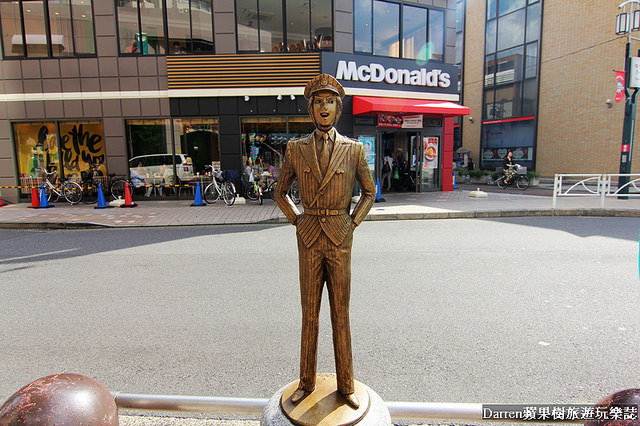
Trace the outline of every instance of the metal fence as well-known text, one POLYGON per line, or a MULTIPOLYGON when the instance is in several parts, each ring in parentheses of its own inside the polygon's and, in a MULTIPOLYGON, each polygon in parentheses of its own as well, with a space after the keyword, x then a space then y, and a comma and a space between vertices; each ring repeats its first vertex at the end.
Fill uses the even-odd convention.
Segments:
POLYGON ((556 174, 554 179, 553 200, 553 208, 556 209, 558 197, 596 197, 600 198, 600 207, 604 208, 606 197, 623 197, 640 198, 640 174, 556 174), (617 183, 622 176, 628 178, 628 182, 621 187, 617 189, 617 183))

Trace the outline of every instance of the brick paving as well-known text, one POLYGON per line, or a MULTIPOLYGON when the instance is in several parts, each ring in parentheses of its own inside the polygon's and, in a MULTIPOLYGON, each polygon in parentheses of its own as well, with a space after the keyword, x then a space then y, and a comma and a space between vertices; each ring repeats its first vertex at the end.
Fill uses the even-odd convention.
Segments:
MULTIPOLYGON (((478 189, 471 185, 460 185, 460 189, 450 192, 404 193, 382 193, 385 202, 376 202, 366 220, 409 220, 513 216, 552 215, 640 216, 640 199, 621 200, 614 198, 606 199, 604 209, 600 209, 600 199, 591 197, 559 197, 556 210, 552 208, 551 189, 536 188, 532 191, 501 190, 495 187, 486 187, 479 188, 487 193, 487 198, 472 198, 469 193, 478 189)), ((94 209, 93 205, 81 204, 72 206, 64 202, 55 203, 52 209, 32 209, 28 203, 13 204, 0 207, 0 227, 89 227, 93 226, 112 227, 183 226, 198 225, 287 223, 285 218, 272 200, 265 200, 263 205, 251 201, 227 206, 221 202, 201 207, 191 207, 192 200, 159 200, 152 199, 138 201, 136 208, 122 208, 94 209)))

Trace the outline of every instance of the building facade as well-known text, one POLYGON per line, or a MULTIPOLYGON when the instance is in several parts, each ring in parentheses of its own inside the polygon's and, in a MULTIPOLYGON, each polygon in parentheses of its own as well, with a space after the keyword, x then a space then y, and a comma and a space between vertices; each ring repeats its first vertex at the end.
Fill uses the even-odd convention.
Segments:
POLYGON ((381 177, 382 156, 388 152, 405 165, 396 190, 451 190, 454 118, 469 112, 459 104, 458 70, 455 64, 456 0, 383 1, 377 0, 108 0, 0 0, 2 55, 0 63, 0 184, 4 200, 16 201, 27 196, 27 190, 6 188, 38 180, 39 168, 55 169, 63 177, 77 179, 94 163, 105 174, 128 175, 133 168, 150 166, 152 161, 162 161, 174 180, 186 182, 191 178, 176 169, 186 157, 193 175, 208 173, 207 165, 240 172, 248 158, 279 167, 289 139, 313 130, 303 93, 305 82, 322 71, 337 76, 347 91, 338 131, 363 142, 368 149, 370 166, 375 177, 381 177))
MULTIPOLYGON (((499 167, 507 152, 512 150, 517 162, 546 176, 562 173, 618 173, 620 168, 624 109, 624 101, 616 102, 616 70, 624 70, 626 36, 615 35, 615 21, 620 1, 574 0, 466 0, 464 6, 464 57, 462 68, 463 81, 462 102, 470 108, 470 115, 461 120, 462 145, 471 150, 471 156, 477 166, 489 170, 499 167)), ((632 172, 640 171, 638 153, 633 153, 632 172)), ((640 42, 632 42, 632 52, 637 52, 640 42)))

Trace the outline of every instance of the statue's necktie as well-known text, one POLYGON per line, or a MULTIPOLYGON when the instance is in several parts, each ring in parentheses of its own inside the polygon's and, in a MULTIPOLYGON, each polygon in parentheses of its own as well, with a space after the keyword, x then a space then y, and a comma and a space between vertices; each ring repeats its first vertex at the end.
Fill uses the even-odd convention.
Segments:
POLYGON ((328 137, 328 133, 323 133, 323 138, 321 142, 319 157, 319 163, 322 173, 326 174, 328 167, 331 155, 331 141, 328 137))

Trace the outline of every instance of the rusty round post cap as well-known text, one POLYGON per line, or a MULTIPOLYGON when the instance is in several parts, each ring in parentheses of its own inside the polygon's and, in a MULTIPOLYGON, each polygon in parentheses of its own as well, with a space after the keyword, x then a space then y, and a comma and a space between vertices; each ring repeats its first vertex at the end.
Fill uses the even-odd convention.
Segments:
POLYGON ((14 393, 0 408, 0 424, 28 424, 114 426, 119 425, 118 411, 115 401, 108 390, 98 382, 88 377, 78 374, 55 374, 35 380, 14 393))
POLYGON ((315 77, 310 81, 307 84, 304 91, 304 97, 308 99, 316 92, 323 90, 328 90, 336 93, 342 100, 345 96, 345 92, 343 87, 336 78, 328 74, 320 74, 315 77))

